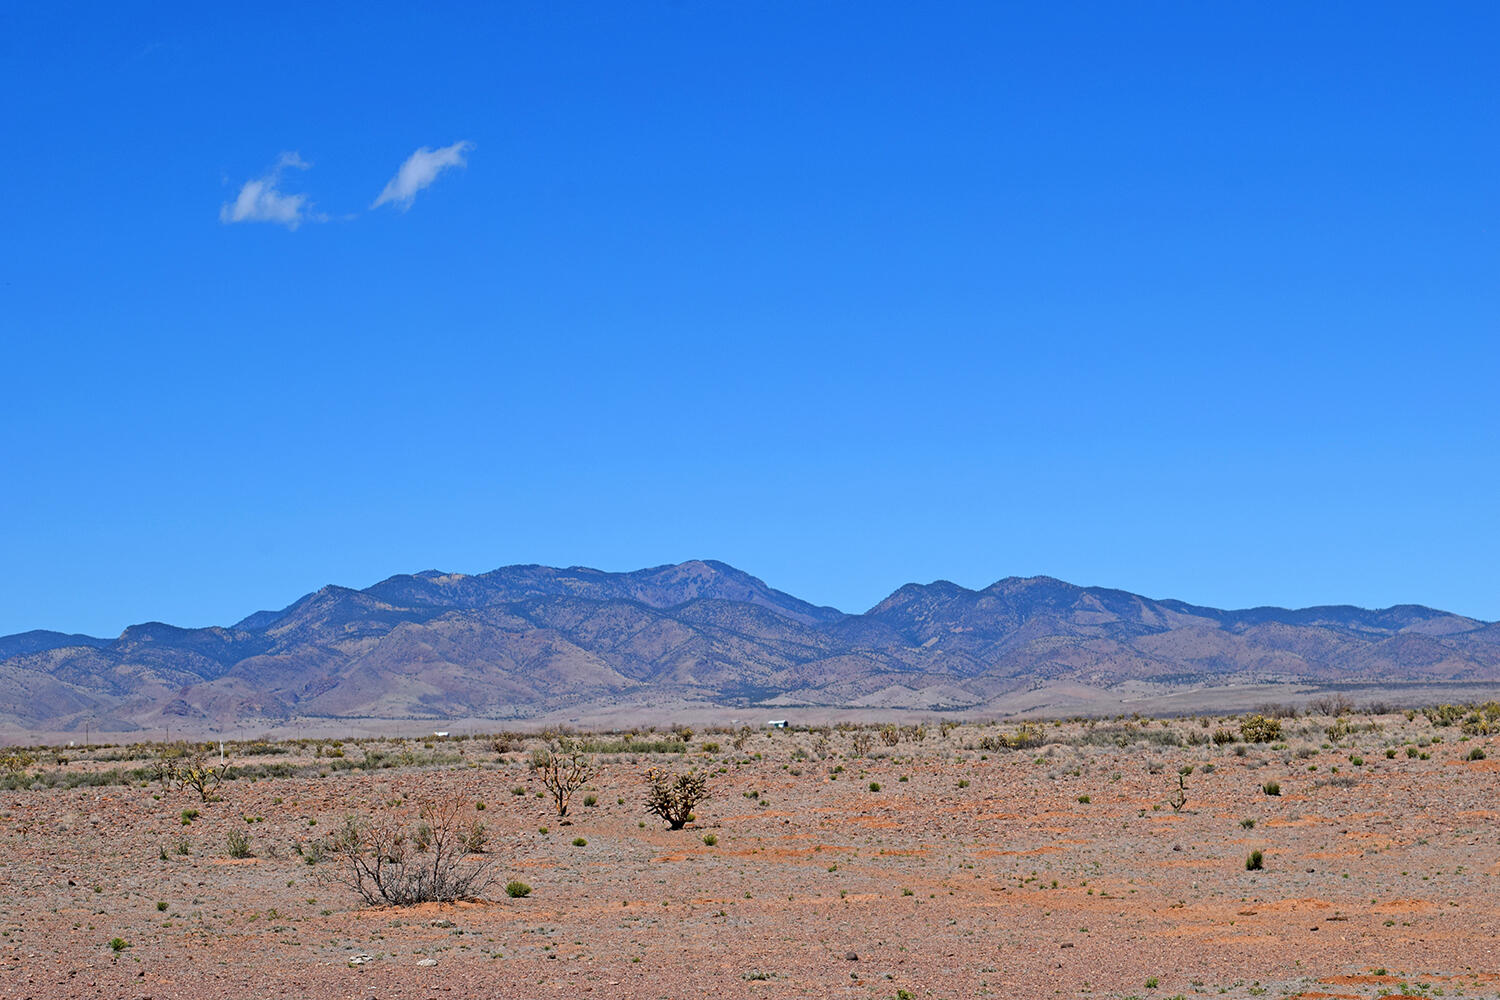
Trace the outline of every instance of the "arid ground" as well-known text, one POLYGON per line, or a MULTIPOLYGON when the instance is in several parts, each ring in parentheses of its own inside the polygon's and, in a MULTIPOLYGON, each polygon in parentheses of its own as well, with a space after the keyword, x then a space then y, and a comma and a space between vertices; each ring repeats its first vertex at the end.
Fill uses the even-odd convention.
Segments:
POLYGON ((560 821, 530 765, 541 738, 374 741, 228 745, 229 776, 211 800, 151 776, 160 745, 15 752, 0 804, 0 997, 197 997, 912 997, 1262 997, 1497 996, 1500 984, 1500 736, 1421 713, 1283 718, 1280 739, 1244 742, 1238 717, 1017 724, 694 733, 679 753, 674 733, 589 736, 600 770, 560 821), (321 849, 348 818, 416 820, 418 803, 459 796, 488 839, 464 864, 489 863, 493 878, 478 901, 374 908, 338 880, 342 861, 321 849), (686 829, 673 831, 644 808, 644 772, 653 765, 708 773, 709 794, 686 829), (247 836, 249 857, 230 858, 230 835, 247 836), (512 879, 532 887, 523 898, 506 895, 512 879), (1254 850, 1263 851, 1263 869, 1246 869, 1254 850))

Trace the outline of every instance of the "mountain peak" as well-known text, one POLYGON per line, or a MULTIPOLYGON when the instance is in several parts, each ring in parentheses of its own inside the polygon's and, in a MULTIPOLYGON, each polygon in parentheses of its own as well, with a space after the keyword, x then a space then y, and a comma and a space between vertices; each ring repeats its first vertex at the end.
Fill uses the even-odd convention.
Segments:
POLYGON ((1500 627, 1410 604, 1372 611, 1345 606, 1224 611, 1096 587, 1082 588, 1051 576, 1006 577, 977 592, 948 580, 905 584, 865 615, 851 615, 806 603, 721 560, 693 559, 627 572, 522 564, 471 576, 432 569, 393 576, 362 590, 326 585, 278 612, 252 614, 234 628, 183 629, 155 621, 132 626, 112 641, 43 632, 0 638, 0 705, 10 705, 14 725, 62 732, 93 718, 115 717, 139 726, 178 700, 206 718, 272 719, 264 706, 274 704, 281 719, 532 718, 625 704, 705 705, 737 710, 768 703, 841 707, 872 703, 900 676, 902 691, 941 691, 941 697, 911 693, 912 705, 993 714, 1018 692, 1064 688, 1093 706, 1120 705, 1121 685, 1177 686, 1367 683, 1490 684, 1500 679, 1500 627))

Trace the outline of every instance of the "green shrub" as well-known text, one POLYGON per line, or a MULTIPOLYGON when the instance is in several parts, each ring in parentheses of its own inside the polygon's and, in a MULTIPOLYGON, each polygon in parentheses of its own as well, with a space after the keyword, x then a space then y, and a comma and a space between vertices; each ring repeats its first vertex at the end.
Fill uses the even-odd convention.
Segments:
POLYGON ((0 770, 11 775, 20 775, 35 763, 36 759, 35 754, 16 748, 8 748, 0 754, 0 770))
POLYGON ((1262 789, 1265 795, 1270 796, 1281 796, 1281 787, 1277 781, 1268 781, 1263 784, 1262 789))
POLYGON ((1005 742, 1010 749, 1025 749, 1040 746, 1044 743, 1044 734, 1039 726, 1029 723, 1023 723, 1017 729, 1005 742))
POLYGON ((660 740, 620 739, 618 740, 603 740, 585 741, 581 747, 582 752, 590 754, 680 754, 688 752, 685 740, 660 740))
POLYGON ((113 952, 118 954, 132 946, 123 937, 116 937, 110 940, 109 945, 113 952))
POLYGON ((581 837, 575 837, 572 841, 572 846, 581 848, 587 846, 587 842, 585 838, 581 837))
POLYGON ((1469 752, 1466 758, 1469 761, 1479 761, 1486 759, 1486 754, 1483 748, 1479 746, 1474 746, 1469 752))
POLYGON ((717 844, 718 840, 715 834, 711 833, 708 833, 703 836, 702 840, 705 845, 711 847, 717 844))
POLYGON ((1280 739, 1282 735, 1282 726, 1280 720, 1268 718, 1262 715, 1252 715, 1241 721, 1240 728, 1241 735, 1245 742, 1254 743, 1270 743, 1280 739))
POLYGON ((532 887, 525 883, 517 880, 511 880, 505 887, 506 895, 512 898, 522 898, 528 896, 532 891, 532 887))
POLYGON ((250 857, 251 853, 249 844, 250 838, 245 832, 238 830, 231 830, 227 836, 228 853, 231 858, 242 859, 250 857))
POLYGON ((1246 870, 1255 871, 1263 870, 1263 851, 1256 849, 1251 851, 1246 860, 1245 864, 1246 870))

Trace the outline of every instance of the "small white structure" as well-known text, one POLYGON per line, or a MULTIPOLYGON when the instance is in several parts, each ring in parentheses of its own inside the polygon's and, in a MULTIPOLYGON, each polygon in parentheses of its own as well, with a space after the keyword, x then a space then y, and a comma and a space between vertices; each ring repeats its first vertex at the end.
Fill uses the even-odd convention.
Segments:
POLYGON ((788 723, 784 718, 779 720, 769 720, 767 723, 768 728, 779 729, 785 729, 788 723))
POLYGON ((434 731, 433 736, 437 738, 446 738, 450 735, 448 731, 434 731))

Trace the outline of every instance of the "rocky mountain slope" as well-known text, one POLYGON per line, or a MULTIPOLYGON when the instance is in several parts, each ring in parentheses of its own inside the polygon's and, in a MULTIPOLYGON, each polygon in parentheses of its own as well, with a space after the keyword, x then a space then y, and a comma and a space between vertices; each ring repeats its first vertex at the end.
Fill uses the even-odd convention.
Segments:
POLYGON ((1500 682, 1500 626, 1410 604, 1372 611, 1347 606, 1226 611, 1046 578, 1007 578, 977 592, 946 582, 904 586, 865 614, 849 615, 797 599, 721 562, 696 561, 627 573, 517 565, 474 576, 429 572, 392 577, 361 591, 328 586, 279 611, 260 611, 227 628, 182 629, 159 623, 132 626, 114 640, 43 631, 0 638, 0 729, 125 731, 171 724, 183 729, 284 724, 290 720, 470 718, 520 720, 577 706, 637 701, 714 706, 806 706, 981 711, 1007 694, 1056 684, 1106 690, 1125 684, 1179 686, 1286 682, 1317 683, 1500 682))

